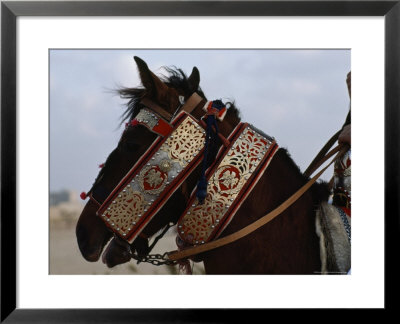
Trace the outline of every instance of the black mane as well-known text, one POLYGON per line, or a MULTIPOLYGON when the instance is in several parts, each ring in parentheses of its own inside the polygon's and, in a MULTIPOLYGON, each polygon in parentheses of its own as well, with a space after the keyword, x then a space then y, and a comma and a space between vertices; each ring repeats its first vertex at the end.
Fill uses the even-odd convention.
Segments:
MULTIPOLYGON (((122 99, 128 99, 127 107, 121 117, 121 124, 127 121, 134 119, 135 117, 143 107, 140 103, 146 92, 146 89, 142 87, 135 88, 121 88, 116 90, 122 99)), ((186 74, 181 69, 174 67, 162 67, 169 75, 163 75, 159 78, 170 87, 176 89, 180 89, 185 95, 185 97, 189 97, 192 93, 186 74)), ((233 102, 227 102, 224 104, 228 107, 227 115, 233 114, 240 119, 239 115, 240 115, 239 111, 233 102)), ((207 99, 200 87, 196 91, 199 95, 205 99, 207 99)))
MULTIPOLYGON (((318 182, 314 183, 311 189, 313 191, 317 198, 319 203, 323 201, 327 201, 330 193, 330 192, 327 181, 319 180, 318 182)), ((303 183, 305 183, 311 179, 303 173, 300 168, 296 163, 291 156, 291 155, 287 149, 285 148, 280 147, 278 151, 282 153, 282 155, 286 157, 286 162, 292 169, 296 170, 296 171, 301 179, 302 179, 303 183)))

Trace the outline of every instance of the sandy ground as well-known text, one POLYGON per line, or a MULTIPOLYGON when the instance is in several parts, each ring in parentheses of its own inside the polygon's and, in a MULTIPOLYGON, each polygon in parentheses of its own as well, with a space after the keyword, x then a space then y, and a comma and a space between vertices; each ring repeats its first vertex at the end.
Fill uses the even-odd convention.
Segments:
MULTIPOLYGON (((49 253, 50 261, 50 266, 49 273, 52 275, 74 275, 72 274, 80 275, 84 274, 93 275, 129 275, 150 274, 155 275, 178 274, 178 268, 175 266, 157 266, 141 263, 138 266, 134 260, 128 263, 110 269, 100 260, 97 262, 88 262, 82 257, 77 245, 75 233, 75 221, 71 221, 67 223, 63 222, 50 222, 50 249, 49 253)), ((161 254, 167 251, 176 250, 175 239, 174 234, 168 232, 164 238, 160 240, 152 252, 161 254)), ((204 269, 202 263, 195 263, 193 269, 193 274, 204 274, 204 269)))

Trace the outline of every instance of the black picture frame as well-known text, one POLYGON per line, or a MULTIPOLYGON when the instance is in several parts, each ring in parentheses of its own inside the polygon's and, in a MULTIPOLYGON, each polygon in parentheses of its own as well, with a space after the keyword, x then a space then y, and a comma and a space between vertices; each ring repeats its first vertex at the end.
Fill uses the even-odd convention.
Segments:
POLYGON ((146 1, 1 1, 1 8, 1 322, 10 323, 80 323, 99 322, 103 323, 154 322, 196 323, 201 322, 236 322, 240 318, 239 314, 253 318, 264 310, 224 309, 205 310, 185 309, 23 309, 16 309, 16 274, 16 190, 16 140, 17 136, 16 113, 16 44, 17 39, 16 20, 18 16, 383 16, 385 20, 385 185, 385 309, 389 310, 396 306, 390 296, 394 296, 397 280, 394 267, 389 265, 399 252, 390 252, 399 233, 399 148, 400 68, 399 64, 400 52, 400 0, 394 1, 146 1))

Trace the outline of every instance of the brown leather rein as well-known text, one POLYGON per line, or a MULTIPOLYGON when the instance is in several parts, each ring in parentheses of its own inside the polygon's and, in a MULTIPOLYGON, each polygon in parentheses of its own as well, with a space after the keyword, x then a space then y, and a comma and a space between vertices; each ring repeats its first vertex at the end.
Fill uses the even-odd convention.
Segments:
POLYGON ((322 164, 336 153, 335 158, 304 185, 284 202, 276 208, 256 221, 240 230, 227 236, 221 238, 204 244, 192 247, 179 251, 174 251, 167 253, 168 259, 172 261, 175 261, 187 258, 197 254, 218 248, 240 239, 250 234, 259 228, 265 225, 283 212, 299 199, 318 179, 329 167, 333 163, 345 153, 349 149, 348 145, 340 144, 325 155, 325 157, 320 162, 316 163, 312 170, 318 169, 322 164))

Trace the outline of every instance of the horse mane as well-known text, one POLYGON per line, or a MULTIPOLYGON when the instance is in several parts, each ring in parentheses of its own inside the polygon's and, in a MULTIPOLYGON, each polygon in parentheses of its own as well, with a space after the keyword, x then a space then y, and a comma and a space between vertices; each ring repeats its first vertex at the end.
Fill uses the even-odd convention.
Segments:
MULTIPOLYGON (((121 117, 121 124, 125 121, 133 120, 143 106, 140 103, 141 99, 146 95, 146 89, 142 87, 132 88, 123 88, 125 87, 116 90, 122 99, 128 99, 127 107, 121 117)), ((163 69, 169 74, 160 76, 160 79, 171 88, 179 89, 184 92, 185 95, 190 95, 190 87, 187 76, 182 70, 175 67, 163 67, 163 69)), ((205 99, 204 94, 200 88, 196 92, 205 99)))
MULTIPOLYGON (((329 187, 327 182, 321 180, 315 183, 314 183, 310 189, 314 192, 316 199, 316 203, 322 202, 323 201, 327 201, 330 193, 329 187)), ((294 169, 299 176, 302 182, 305 183, 309 181, 309 177, 308 177, 302 172, 300 168, 295 162, 286 148, 279 148, 279 152, 280 150, 285 158, 286 162, 290 168, 294 169)))
POLYGON ((281 148, 283 147, 279 148, 284 152, 287 157, 288 164, 294 169, 296 169, 297 172, 302 175, 302 180, 307 181, 308 179, 301 171, 300 167, 296 164, 292 157, 287 148, 281 148))
MULTIPOLYGON (((125 110, 121 116, 121 124, 127 121, 134 119, 135 117, 143 106, 139 103, 146 93, 146 89, 142 87, 130 88, 122 87, 116 90, 117 94, 123 99, 129 100, 125 110)), ((192 93, 187 76, 182 69, 174 67, 162 67, 169 75, 161 75, 160 79, 171 88, 178 89, 182 91, 188 98, 192 93)), ((228 107, 226 118, 232 118, 240 121, 240 113, 239 111, 233 102, 226 102, 227 109, 228 107)), ((202 98, 207 99, 200 86, 196 91, 202 98)))

